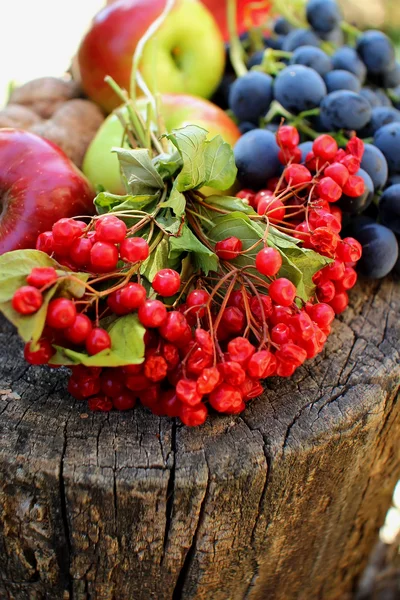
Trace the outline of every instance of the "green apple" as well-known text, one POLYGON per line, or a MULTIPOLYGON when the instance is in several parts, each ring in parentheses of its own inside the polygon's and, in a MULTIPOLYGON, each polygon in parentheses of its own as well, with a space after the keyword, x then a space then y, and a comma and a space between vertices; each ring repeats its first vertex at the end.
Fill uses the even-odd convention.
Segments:
MULTIPOLYGON (((235 123, 217 106, 206 100, 187 95, 163 94, 161 102, 161 112, 168 131, 191 124, 199 125, 208 131, 211 137, 220 134, 224 140, 233 146, 240 137, 240 133, 235 123)), ((111 152, 112 147, 121 147, 123 139, 123 127, 116 114, 112 112, 103 123, 90 145, 84 158, 83 171, 94 186, 101 186, 111 193, 120 194, 125 193, 121 177, 117 156, 111 152)), ((137 102, 137 108, 145 114, 146 101, 140 98, 137 102)))
MULTIPOLYGON (((207 8, 198 0, 175 0, 175 4, 160 27, 145 45, 139 67, 148 86, 152 92, 167 93, 187 93, 204 97, 210 97, 218 85, 224 70, 225 53, 222 35, 214 18, 207 8)), ((117 107, 120 101, 104 79, 106 75, 110 76, 123 88, 129 91, 133 55, 140 40, 154 20, 158 18, 165 8, 166 0, 119 0, 100 11, 93 20, 91 27, 82 41, 78 53, 78 60, 83 89, 90 98, 101 106, 105 111, 110 112, 117 107)))

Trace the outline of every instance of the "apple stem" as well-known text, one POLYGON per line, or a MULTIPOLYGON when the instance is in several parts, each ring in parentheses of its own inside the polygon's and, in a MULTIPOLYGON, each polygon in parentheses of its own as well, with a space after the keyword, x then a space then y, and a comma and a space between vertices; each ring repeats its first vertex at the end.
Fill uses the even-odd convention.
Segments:
POLYGON ((143 78, 139 70, 139 63, 140 63, 145 45, 157 31, 163 23, 175 4, 175 0, 167 0, 164 9, 157 19, 155 19, 139 41, 135 50, 132 61, 132 67, 130 85, 130 95, 132 100, 135 101, 136 97, 136 86, 138 85, 144 93, 148 99, 155 113, 157 108, 155 99, 143 78))
POLYGON ((230 42, 230 57, 232 65, 237 76, 238 77, 245 75, 248 71, 243 58, 243 49, 237 31, 237 0, 227 0, 227 18, 230 42))
POLYGON ((134 133, 141 147, 145 148, 149 146, 146 145, 146 137, 145 130, 134 109, 128 95, 126 91, 121 88, 111 76, 105 76, 105 82, 108 83, 113 90, 122 101, 126 105, 131 122, 134 129, 134 133))

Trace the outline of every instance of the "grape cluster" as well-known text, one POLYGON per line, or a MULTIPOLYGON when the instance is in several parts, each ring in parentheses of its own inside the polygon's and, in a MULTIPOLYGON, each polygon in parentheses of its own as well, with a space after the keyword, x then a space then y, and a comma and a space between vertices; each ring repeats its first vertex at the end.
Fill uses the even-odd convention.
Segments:
POLYGON ((129 228, 122 216, 108 214, 89 220, 60 219, 51 230, 38 236, 37 248, 55 258, 66 270, 36 266, 12 298, 12 308, 21 315, 33 315, 43 308, 45 292, 58 285, 47 307, 43 334, 37 345, 25 344, 25 358, 29 363, 56 366, 55 345, 91 356, 113 350, 111 337, 101 323, 134 313, 145 330, 143 363, 115 367, 72 366, 67 390, 79 401, 87 400, 90 409, 100 411, 132 409, 138 401, 157 415, 179 417, 184 424, 194 426, 204 423, 210 409, 225 414, 237 414, 243 411, 248 401, 262 393, 262 380, 272 376, 289 377, 306 361, 322 351, 335 316, 345 309, 349 301, 347 293, 358 280, 354 267, 361 256, 361 246, 354 238, 340 238, 342 212, 337 205, 345 193, 352 197, 364 195, 364 180, 357 175, 364 146, 356 137, 341 151, 332 137, 325 135, 316 140, 307 154, 305 166, 300 164, 299 133, 293 126, 279 128, 275 141, 284 171, 279 179, 270 178, 261 191, 243 190, 237 196, 255 209, 254 218, 267 223, 266 237, 249 250, 255 253, 253 262, 245 267, 237 266, 234 261, 249 254, 238 237, 231 236, 215 243, 214 250, 220 261, 221 272, 195 275, 182 282, 179 272, 169 268, 159 269, 150 283, 140 275, 142 264, 154 251, 135 226, 129 228), (331 258, 331 262, 314 276, 315 294, 308 302, 300 299, 296 285, 280 274, 283 263, 282 254, 275 248, 267 245, 269 224, 301 240, 303 246, 331 258), (75 298, 59 285, 62 280, 73 281, 83 269, 87 274, 84 296, 75 298))
MULTIPOLYGON (((255 49, 252 36, 242 36, 242 44, 247 60, 248 73, 236 78, 228 60, 227 72, 216 100, 233 114, 243 135, 234 149, 239 169, 239 180, 244 187, 262 188, 266 179, 280 176, 279 148, 275 142, 275 134, 283 118, 298 128, 304 143, 322 133, 330 133, 344 146, 347 139, 356 133, 361 139, 368 140, 358 176, 363 178, 366 187, 363 195, 356 198, 345 193, 338 205, 342 210, 344 230, 360 239, 365 250, 363 259, 359 266, 360 273, 368 277, 383 277, 394 268, 399 269, 399 250, 400 188, 400 143, 400 64, 396 62, 393 44, 385 34, 376 30, 359 32, 343 21, 336 0, 308 0, 305 13, 309 28, 297 28, 281 16, 273 23, 270 35, 263 38, 264 50, 255 49), (371 217, 369 222, 357 217, 362 214, 371 217), (382 252, 375 252, 375 246, 385 248, 382 252)), ((304 165, 306 150, 300 160, 304 165)))

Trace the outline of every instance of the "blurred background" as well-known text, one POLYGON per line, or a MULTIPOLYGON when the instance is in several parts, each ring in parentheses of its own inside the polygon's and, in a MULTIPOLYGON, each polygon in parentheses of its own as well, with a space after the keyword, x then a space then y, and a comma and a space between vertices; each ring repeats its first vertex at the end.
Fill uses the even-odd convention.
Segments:
MULTIPOLYGON (((8 85, 13 82, 20 84, 37 77, 48 75, 60 76, 69 66, 72 57, 78 46, 82 36, 88 26, 93 15, 105 4, 107 0, 70 0, 66 2, 50 0, 15 0, 11 3, 4 0, 0 2, 0 21, 3 25, 0 43, 2 62, 0 73, 0 106, 6 101, 8 85)), ((376 28, 383 28, 400 41, 400 3, 396 0, 342 0, 341 4, 346 18, 361 27, 366 27, 372 25, 376 28)))

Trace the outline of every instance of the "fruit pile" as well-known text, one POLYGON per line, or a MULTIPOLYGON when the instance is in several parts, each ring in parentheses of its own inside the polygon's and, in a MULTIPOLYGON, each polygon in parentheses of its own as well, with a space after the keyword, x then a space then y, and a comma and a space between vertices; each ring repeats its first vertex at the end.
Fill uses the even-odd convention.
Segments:
POLYGON ((304 16, 280 2, 275 2, 275 8, 287 16, 275 19, 270 36, 241 35, 241 44, 233 37, 229 48, 231 60, 214 100, 234 114, 243 135, 235 147, 235 156, 239 169, 239 179, 243 186, 259 190, 267 179, 280 175, 279 147, 275 142, 275 134, 282 120, 295 126, 301 134, 300 152, 293 156, 293 161, 304 165, 313 140, 323 133, 330 133, 342 148, 354 133, 365 141, 365 150, 358 176, 363 178, 366 190, 358 197, 344 195, 339 205, 344 214, 343 229, 363 244, 364 255, 359 267, 360 274, 370 277, 384 277, 395 267, 400 270, 398 239, 400 232, 400 64, 396 62, 394 45, 383 32, 372 30, 361 32, 342 20, 338 4, 333 0, 307 0, 304 16))
MULTIPOLYGON (((225 190, 237 178, 232 149, 218 137, 208 140, 206 130, 189 125, 153 141, 152 148, 116 149, 128 193, 122 197, 101 191, 96 198, 97 217, 60 219, 37 239, 36 250, 18 250, 0 256, 2 283, 0 309, 17 327, 26 344, 25 359, 32 364, 65 365, 72 369, 68 390, 78 400, 88 400, 89 409, 103 411, 132 409, 137 401, 157 415, 177 416, 188 426, 203 424, 210 410, 233 415, 245 410, 246 402, 262 393, 261 380, 273 376, 287 377, 323 349, 335 315, 341 313, 349 303, 347 293, 358 279, 354 267, 361 256, 361 246, 354 238, 340 238, 342 213, 337 205, 344 197, 357 198, 364 193, 364 180, 357 175, 365 145, 354 136, 343 151, 332 137, 324 135, 315 140, 303 166, 295 162, 301 154, 299 132, 292 126, 281 127, 275 136, 283 171, 281 177, 264 181, 267 187, 256 194, 244 189, 236 197, 203 195, 200 190, 206 185, 225 190)), ((137 135, 138 120, 132 117, 131 129, 137 135)))

